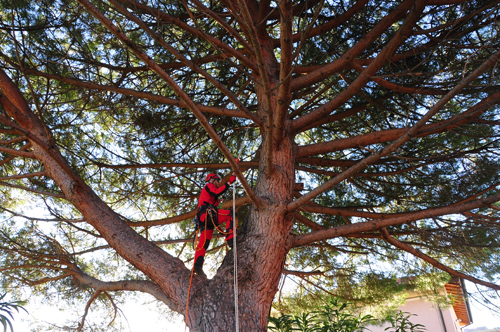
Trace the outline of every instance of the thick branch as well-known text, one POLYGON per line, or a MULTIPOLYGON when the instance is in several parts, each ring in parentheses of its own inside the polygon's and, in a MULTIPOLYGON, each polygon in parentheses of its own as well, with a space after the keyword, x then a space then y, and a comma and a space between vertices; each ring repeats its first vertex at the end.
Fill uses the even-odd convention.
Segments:
POLYGON ((228 160, 246 192, 257 208, 260 204, 259 200, 247 182, 234 158, 210 124, 206 118, 201 112, 197 106, 178 84, 143 51, 133 42, 117 27, 87 0, 77 0, 86 8, 112 33, 120 40, 138 57, 154 70, 161 78, 165 80, 174 91, 186 104, 196 117, 216 145, 228 160))
POLYGON ((260 42, 257 31, 248 7, 246 1, 242 0, 236 0, 240 8, 243 18, 248 29, 248 37, 249 37, 255 52, 255 57, 257 61, 258 71, 260 78, 260 82, 262 85, 264 92, 264 99, 265 107, 267 110, 267 118, 265 131, 267 148, 266 149, 266 173, 271 174, 273 170, 272 155, 274 142, 273 115, 273 110, 271 101, 272 99, 271 94, 272 96, 268 67, 265 62, 261 43, 260 42))
POLYGON ((301 271, 285 270, 283 270, 282 273, 286 275, 292 275, 301 277, 310 276, 324 276, 324 272, 318 271, 305 272, 301 271))
POLYGON ((126 280, 111 282, 105 282, 97 279, 85 273, 74 264, 71 268, 75 277, 79 282, 96 290, 97 291, 138 291, 150 294, 160 301, 170 306, 172 303, 168 296, 166 296, 158 285, 150 281, 142 280, 126 280))
MULTIPOLYGON (((133 89, 121 88, 111 85, 101 85, 72 78, 69 78, 54 74, 50 74, 33 69, 25 68, 26 73, 50 79, 54 79, 58 81, 80 87, 101 91, 106 91, 115 92, 123 95, 136 97, 142 99, 152 100, 163 104, 176 106, 180 108, 189 108, 182 100, 178 100, 146 92, 134 90, 133 89)), ((197 104, 198 108, 205 113, 214 114, 222 116, 245 118, 249 118, 246 114, 238 110, 227 109, 197 104)))
POLYGON ((249 119, 250 119, 260 127, 262 126, 261 120, 254 114, 247 109, 234 94, 216 79, 198 66, 198 65, 188 59, 169 44, 165 40, 152 30, 143 22, 133 15, 128 12, 125 8, 121 6, 117 0, 110 0, 118 9, 125 16, 137 24, 158 43, 174 55, 178 59, 187 66, 194 71, 201 74, 205 78, 224 94, 237 106, 239 110, 246 114, 249 119))
POLYGON ((31 158, 31 159, 35 158, 35 154, 34 156, 33 152, 27 152, 15 149, 3 147, 4 146, 0 146, 0 152, 2 152, 16 156, 24 157, 27 158, 31 158))
POLYGON ((7 145, 19 142, 26 141, 27 141, 27 138, 23 136, 20 136, 13 139, 7 140, 0 140, 0 144, 3 145, 7 145))
MULTIPOLYGON (((338 139, 333 141, 314 144, 299 147, 297 155, 298 158, 353 148, 361 147, 373 144, 388 142, 396 139, 406 132, 406 128, 392 129, 380 131, 343 139, 338 139)), ((437 133, 448 131, 456 127, 467 123, 473 120, 500 101, 500 92, 497 92, 481 101, 466 111, 460 114, 454 116, 449 119, 426 125, 421 128, 413 137, 422 137, 437 133)))
MULTIPOLYGON (((17 157, 15 156, 10 156, 0 161, 0 166, 1 166, 15 159, 17 157)), ((32 146, 31 142, 28 141, 25 145, 18 149, 20 151, 26 151, 32 147, 32 146)), ((17 134, 17 131, 16 132, 17 134)))
MULTIPOLYGON (((180 260, 171 256, 145 239, 124 223, 116 213, 109 208, 84 182, 71 168, 50 139, 46 130, 42 123, 31 111, 21 92, 4 72, 0 69, 0 88, 7 96, 9 100, 2 99, 2 103, 6 111, 22 128, 23 132, 33 144, 35 156, 43 163, 47 172, 60 188, 66 197, 80 212, 84 217, 106 240, 117 252, 121 256, 142 271, 159 285, 165 293, 169 295, 173 304, 171 309, 181 311, 185 304, 184 286, 189 285, 189 272, 180 260), (178 278, 171 278, 174 274, 178 278)), ((12 124, 17 130, 18 125, 12 124)))
POLYGON ((10 176, 4 177, 0 177, 0 180, 2 180, 21 179, 33 177, 44 176, 48 175, 47 174, 44 170, 43 172, 38 172, 26 174, 22 174, 10 176))
POLYGON ((406 251, 419 258, 429 263, 435 267, 448 273, 453 276, 456 276, 461 278, 466 279, 472 282, 498 290, 500 290, 500 286, 493 283, 487 282, 473 277, 455 270, 439 262, 435 259, 423 253, 419 250, 397 240, 391 236, 385 227, 382 227, 380 230, 382 235, 384 239, 399 249, 406 251))
MULTIPOLYGON (((339 95, 329 102, 319 107, 314 111, 295 120, 292 127, 296 131, 329 114, 347 101, 358 92, 383 65, 387 62, 387 58, 389 58, 410 35, 425 6, 426 0, 416 0, 414 5, 408 16, 401 27, 393 38, 388 43, 377 56, 359 76, 354 81, 346 90, 342 91, 339 95)), ((337 62, 343 58, 358 47, 354 46, 339 59, 337 62)), ((367 36, 371 34, 381 24, 379 23, 367 36)), ((395 12, 407 2, 405 0, 398 8, 395 12)), ((394 13, 393 12, 381 21, 383 21, 394 13)), ((304 76, 306 77, 314 73, 304 76)))
POLYGON ((310 73, 293 80, 291 87, 292 91, 294 92, 312 85, 321 81, 342 70, 352 61, 360 55, 388 28, 404 16, 413 4, 413 0, 405 0, 392 12, 386 16, 369 32, 355 45, 352 47, 337 60, 330 64, 322 66, 310 73))
POLYGON ((500 201, 500 193, 486 198, 463 204, 423 210, 412 213, 402 216, 385 219, 380 219, 346 225, 338 226, 325 230, 316 231, 308 234, 295 236, 290 238, 289 243, 289 247, 296 247, 315 242, 343 236, 350 236, 354 234, 360 234, 364 232, 375 231, 383 227, 393 226, 413 221, 434 217, 464 212, 483 207, 489 207, 489 205, 500 201))
POLYGON ((292 65, 292 52, 293 44, 291 40, 293 22, 292 21, 292 0, 283 0, 280 4, 280 47, 281 51, 280 68, 280 73, 278 94, 276 111, 274 117, 274 140, 279 144, 285 132, 285 123, 291 98, 290 90, 292 65))

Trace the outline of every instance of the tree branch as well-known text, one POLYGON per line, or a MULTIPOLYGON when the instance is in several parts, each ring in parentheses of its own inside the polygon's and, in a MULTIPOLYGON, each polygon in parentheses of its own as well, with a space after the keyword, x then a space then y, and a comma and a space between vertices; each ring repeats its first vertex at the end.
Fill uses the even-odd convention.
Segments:
MULTIPOLYGON (((299 146, 297 154, 297 158, 305 157, 320 154, 365 146, 373 144, 389 142, 396 139, 406 132, 408 128, 401 128, 397 129, 392 129, 369 133, 362 135, 309 145, 299 146)), ((422 137, 441 132, 448 131, 454 128, 467 123, 473 120, 486 111, 494 105, 500 103, 500 92, 496 92, 481 101, 466 111, 454 116, 449 119, 430 124, 423 126, 413 137, 422 137)))
MULTIPOLYGON (((15 156, 10 156, 0 161, 0 166, 2 166, 11 161, 15 159, 17 157, 15 156)), ((28 143, 24 145, 24 146, 19 149, 19 151, 24 151, 28 150, 32 146, 31 142, 28 141, 28 143)))
POLYGON ((190 0, 199 10, 205 13, 212 18, 231 34, 240 44, 250 52, 255 53, 254 49, 253 49, 241 35, 216 13, 205 6, 201 2, 197 0, 190 0))
POLYGON ((297 211, 294 214, 295 219, 301 223, 312 229, 314 231, 323 230, 328 229, 325 227, 320 225, 304 216, 297 211))
POLYGON ((57 194, 45 191, 33 189, 26 187, 18 185, 12 184, 6 182, 0 181, 0 185, 24 190, 30 192, 53 197, 67 199, 65 195, 63 194, 57 194))
POLYGON ((77 329, 77 332, 81 332, 84 325, 85 319, 88 313, 89 309, 91 305, 98 296, 100 295, 101 291, 95 291, 93 295, 91 297, 87 302, 81 321, 77 329))
MULTIPOLYGON (((64 77, 59 75, 46 73, 33 69, 25 68, 25 72, 29 74, 50 79, 54 79, 58 81, 80 87, 101 91, 106 91, 115 92, 123 95, 136 97, 142 99, 152 100, 163 104, 176 106, 180 108, 189 108, 182 100, 178 100, 150 93, 125 88, 121 88, 111 85, 101 85, 89 82, 82 81, 78 79, 64 77)), ((203 104, 197 104, 198 108, 205 113, 214 114, 222 116, 245 118, 249 118, 246 114, 238 110, 225 109, 216 107, 201 105, 203 104)), ((18 66, 12 65, 17 69, 18 69, 18 66)))
POLYGON ((310 276, 324 276, 324 272, 320 271, 316 271, 306 272, 301 271, 285 270, 285 268, 282 272, 283 274, 288 275, 292 275, 301 277, 310 276))
POLYGON ((7 140, 0 140, 0 144, 3 145, 7 145, 19 142, 26 141, 27 141, 27 138, 23 136, 20 136, 13 139, 7 140))
MULTIPOLYGON (((386 63, 388 59, 410 35, 421 14, 425 7, 426 0, 416 0, 409 14, 401 27, 396 34, 388 43, 370 64, 354 81, 346 90, 342 91, 339 95, 329 102, 319 107, 314 111, 307 114, 293 121, 293 130, 297 131, 322 117, 327 115, 347 101, 359 91, 382 66, 386 63)), ((342 59, 346 61, 352 56, 348 53, 359 51, 358 46, 361 42, 354 46, 339 59, 335 63, 342 59)), ((408 1, 404 1, 395 11, 387 16, 371 31, 364 37, 371 35, 383 21, 399 10, 408 1)), ((314 73, 303 76, 306 77, 314 73)))
POLYGON ((289 239, 288 243, 290 247, 296 247, 315 242, 343 236, 350 236, 354 234, 358 234, 370 231, 375 231, 383 227, 393 226, 422 219, 450 214, 459 213, 482 207, 489 207, 489 205, 500 201, 500 193, 492 196, 463 204, 423 210, 411 213, 410 214, 386 219, 378 219, 346 225, 338 226, 325 230, 316 231, 308 234, 294 236, 289 239))
MULTIPOLYGON (((385 88, 395 92, 409 94, 432 95, 445 95, 448 91, 436 89, 424 88, 419 88, 407 87, 399 85, 377 77, 372 76, 369 80, 376 83, 385 88)), ((352 62, 351 65, 357 72, 361 74, 364 70, 363 66, 362 66, 355 62, 352 62)))
POLYGON ((292 52, 293 44, 291 40, 293 22, 292 21, 293 16, 292 9, 292 0, 282 0, 279 5, 280 13, 280 46, 281 52, 279 86, 277 100, 277 106, 274 118, 274 141, 278 144, 282 140, 285 130, 285 123, 288 113, 289 106, 291 98, 290 90, 292 66, 292 52))
POLYGON ((48 132, 41 122, 30 110, 27 102, 19 89, 4 72, 0 69, 0 89, 7 94, 8 100, 4 94, 0 95, 2 104, 8 115, 23 127, 11 124, 17 129, 24 133, 32 142, 35 155, 44 165, 49 175, 60 188, 67 198, 84 217, 106 240, 116 251, 119 255, 142 271, 159 285, 165 293, 171 298, 172 310, 181 311, 186 301, 184 289, 189 283, 189 271, 179 259, 173 257, 145 239, 124 223, 118 215, 95 194, 71 168, 51 140, 48 132), (16 102, 16 107, 9 101, 16 102), (171 277, 176 274, 176 278, 171 277))
POLYGON ((266 172, 270 175, 273 171, 272 155, 274 143, 273 114, 273 110, 271 101, 272 99, 272 95, 268 67, 264 61, 262 49, 260 41, 258 39, 259 34, 258 34, 248 7, 246 1, 242 0, 237 0, 239 6, 245 23, 249 30, 248 35, 252 44, 257 62, 259 77, 264 90, 264 100, 267 110, 267 119, 265 131, 267 149, 266 147, 266 172))
POLYGON ((162 69, 143 51, 134 43, 118 28, 95 7, 87 0, 78 0, 78 2, 97 18, 104 26, 120 40, 138 57, 148 65, 163 79, 167 82, 174 91, 186 104, 196 117, 216 145, 228 160, 240 182, 248 195, 257 208, 260 206, 260 201, 248 184, 234 158, 210 124, 206 118, 191 99, 175 81, 162 69))
POLYGON ((110 2, 114 4, 120 12, 143 29, 147 33, 159 44, 165 48, 183 63, 195 72, 199 73, 215 86, 218 89, 231 100, 241 112, 245 113, 249 119, 250 119, 260 127, 262 127, 262 121, 254 114, 248 110, 232 92, 212 76, 193 62, 188 60, 186 57, 179 52, 156 33, 149 28, 146 24, 130 13, 122 6, 121 6, 117 0, 110 0, 110 2))
POLYGON ((344 69, 348 64, 360 55, 384 32, 395 22, 402 18, 413 5, 413 0, 405 0, 392 12, 386 16, 369 32, 355 45, 352 47, 337 60, 332 63, 322 66, 306 75, 300 77, 293 80, 291 86, 292 93, 294 92, 319 82, 344 69))
POLYGON ((313 128, 317 128, 323 125, 328 123, 332 123, 357 114, 362 112, 366 110, 368 105, 367 104, 363 104, 361 105, 353 106, 353 107, 345 111, 335 113, 335 114, 327 116, 319 120, 312 123, 311 124, 300 129, 299 132, 303 132, 313 128))
POLYGON ((392 237, 387 230, 385 226, 380 229, 383 238, 390 243, 399 249, 406 251, 419 258, 429 263, 435 267, 448 273, 453 276, 456 276, 461 278, 466 279, 472 282, 498 290, 500 290, 500 286, 493 283, 487 282, 473 277, 455 270, 439 262, 435 259, 423 253, 419 250, 407 244, 401 242, 392 237))
POLYGON ((453 89, 436 103, 414 126, 409 129, 400 137, 392 143, 378 152, 374 153, 367 157, 337 176, 331 179, 319 187, 315 189, 298 199, 288 204, 287 209, 290 212, 294 210, 299 206, 305 203, 344 180, 353 176, 367 166, 377 161, 394 151, 410 139, 440 110, 456 95, 481 74, 497 62, 500 58, 500 50, 485 61, 475 70, 465 78, 453 89))
POLYGON ((230 54, 243 63, 247 67, 253 71, 258 72, 258 67, 247 57, 243 54, 224 43, 211 36, 200 31, 194 27, 190 26, 184 22, 161 11, 157 8, 153 8, 146 5, 140 2, 133 0, 123 0, 123 2, 127 4, 130 9, 135 10, 139 9, 158 18, 170 23, 174 24, 180 28, 195 36, 206 39, 212 44, 230 54))
POLYGON ((98 291, 138 291, 152 295, 155 298, 171 307, 173 303, 170 298, 166 295, 158 285, 150 281, 142 280, 126 280, 110 282, 105 282, 97 279, 85 273, 76 265, 72 264, 70 267, 75 278, 81 283, 98 291))
MULTIPOLYGON (((326 23, 314 28, 307 34, 306 38, 310 38, 321 35, 324 33, 337 27, 349 20, 352 16, 359 12, 368 2, 368 0, 358 0, 354 5, 345 12, 339 16, 332 19, 326 23)), ((301 39, 301 34, 297 33, 292 35, 292 42, 295 43, 299 42, 301 39)))
MULTIPOLYGON (((2 152, 7 153, 16 156, 18 156, 33 159, 35 158, 35 156, 33 152, 27 152, 14 149, 8 148, 1 146, 0 147, 0 152, 2 152)), ((1 118, 0 120, 1 122, 1 118)))
POLYGON ((323 214, 336 215, 346 217, 353 217, 368 218, 372 219, 376 218, 381 219, 385 219, 403 216, 412 214, 412 212, 402 213, 380 213, 361 211, 356 210, 347 208, 342 208, 328 207, 317 205, 304 205, 300 207, 305 211, 312 213, 319 213, 323 214))
POLYGON ((5 180, 18 179, 22 179, 26 178, 42 176, 46 176, 48 174, 44 171, 42 172, 38 172, 26 174, 22 174, 10 176, 4 177, 0 177, 0 180, 5 180))

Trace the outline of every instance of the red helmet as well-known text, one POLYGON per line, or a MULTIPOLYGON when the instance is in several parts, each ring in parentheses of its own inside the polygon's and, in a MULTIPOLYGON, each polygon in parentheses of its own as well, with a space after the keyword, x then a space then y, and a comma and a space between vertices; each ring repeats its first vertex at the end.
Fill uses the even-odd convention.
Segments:
POLYGON ((208 182, 213 179, 216 179, 220 181, 221 179, 219 175, 215 173, 211 173, 206 176, 205 181, 208 182))

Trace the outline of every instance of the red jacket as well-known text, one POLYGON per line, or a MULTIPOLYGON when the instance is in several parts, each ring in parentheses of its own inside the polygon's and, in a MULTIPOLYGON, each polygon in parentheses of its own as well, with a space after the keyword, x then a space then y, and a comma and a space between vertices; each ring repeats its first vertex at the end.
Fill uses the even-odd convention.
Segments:
POLYGON ((236 178, 233 174, 228 182, 220 187, 216 187, 216 185, 210 182, 205 185, 200 195, 199 199, 198 208, 198 212, 202 205, 209 204, 217 207, 219 203, 219 197, 226 192, 232 182, 233 183, 236 178))

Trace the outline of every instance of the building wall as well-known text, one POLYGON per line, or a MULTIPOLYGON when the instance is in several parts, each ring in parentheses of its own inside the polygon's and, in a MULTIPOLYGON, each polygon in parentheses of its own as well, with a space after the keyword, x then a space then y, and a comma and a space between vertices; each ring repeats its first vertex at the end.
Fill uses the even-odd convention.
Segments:
MULTIPOLYGON (((427 301, 418 297, 417 297, 407 299, 406 304, 398 308, 402 311, 418 315, 416 316, 410 316, 410 322, 417 324, 421 324, 425 326, 427 332, 461 332, 457 319, 452 307, 440 309, 436 304, 427 301)), ((390 327, 390 323, 386 323, 381 326, 375 326, 371 325, 366 328, 373 332, 387 332, 392 330, 385 331, 385 328, 390 327)))

